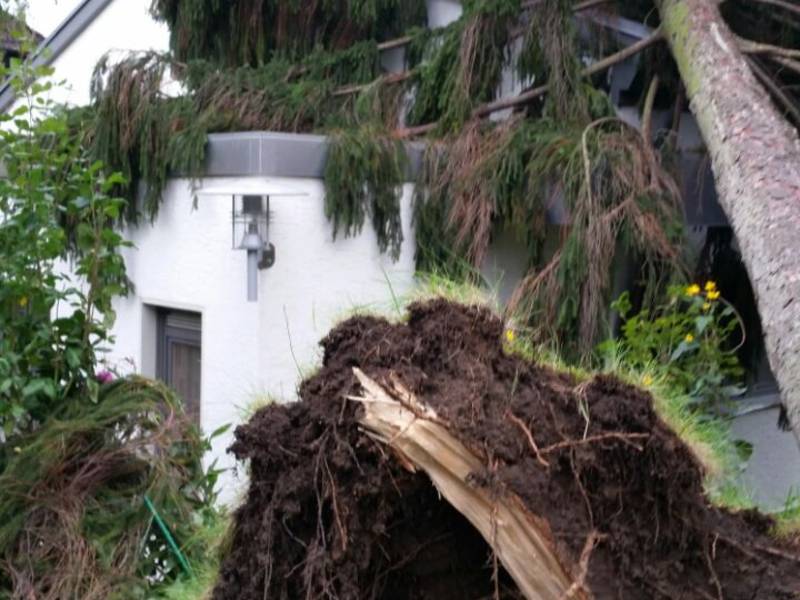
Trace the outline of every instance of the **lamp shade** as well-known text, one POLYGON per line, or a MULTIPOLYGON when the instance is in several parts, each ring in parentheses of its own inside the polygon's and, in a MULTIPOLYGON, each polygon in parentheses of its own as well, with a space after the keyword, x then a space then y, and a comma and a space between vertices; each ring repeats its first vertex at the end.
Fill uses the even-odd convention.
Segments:
POLYGON ((249 232, 245 235, 239 247, 244 250, 251 251, 259 251, 263 250, 264 245, 264 241, 258 233, 249 232))

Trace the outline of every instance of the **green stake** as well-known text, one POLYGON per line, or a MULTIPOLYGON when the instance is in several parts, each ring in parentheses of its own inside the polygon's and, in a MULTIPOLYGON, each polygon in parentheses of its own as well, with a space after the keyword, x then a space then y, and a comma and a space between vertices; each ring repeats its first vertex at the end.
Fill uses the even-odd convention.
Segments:
POLYGON ((195 576, 189 563, 177 545, 167 526, 157 511, 155 507, 147 495, 144 495, 144 501, 146 506, 151 513, 159 528, 164 535, 171 550, 176 557, 181 567, 185 573, 191 577, 195 576))

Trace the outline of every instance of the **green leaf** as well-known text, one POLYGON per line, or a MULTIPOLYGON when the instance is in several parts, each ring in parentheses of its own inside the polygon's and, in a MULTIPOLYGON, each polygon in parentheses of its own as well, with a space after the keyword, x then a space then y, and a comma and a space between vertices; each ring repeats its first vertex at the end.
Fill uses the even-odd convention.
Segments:
POLYGON ((47 379, 45 382, 42 389, 43 393, 51 400, 55 399, 57 395, 57 389, 55 383, 51 380, 47 379))
POLYGON ((709 315, 704 315, 696 318, 695 321, 696 326, 696 330, 698 334, 702 334, 706 329, 713 321, 713 317, 709 315))
POLYGON ((232 424, 228 423, 220 427, 215 430, 208 436, 208 440, 212 440, 224 434, 231 428, 232 424))
POLYGON ((747 392, 747 387, 743 386, 731 385, 726 386, 722 387, 722 391, 728 398, 733 398, 741 396, 747 392))
POLYGON ((22 393, 24 397, 29 397, 37 394, 42 391, 45 387, 47 380, 41 379, 35 379, 31 381, 23 388, 22 393))
POLYGON ((78 196, 71 201, 71 205, 77 210, 81 210, 88 206, 89 206, 90 202, 87 198, 82 196, 78 196))
POLYGON ((622 318, 625 318, 632 309, 632 305, 630 301, 630 297, 629 292, 625 291, 620 295, 618 299, 611 304, 611 308, 619 313, 622 318))
POLYGON ((78 247, 83 250, 87 250, 91 249, 94 243, 95 231, 86 223, 79 223, 76 229, 78 247))
POLYGON ((754 447, 752 443, 742 439, 736 439, 733 443, 735 449, 740 460, 744 462, 748 461, 752 455, 754 447))
POLYGON ((106 178, 105 183, 110 186, 117 185, 124 185, 127 181, 123 174, 119 172, 114 172, 106 178))
POLYGON ((67 348, 64 353, 65 358, 67 363, 70 368, 77 368, 80 364, 80 356, 78 352, 75 348, 67 348))
POLYGON ((686 342, 685 340, 680 342, 678 346, 673 352, 670 357, 670 362, 676 361, 684 355, 689 352, 695 350, 698 346, 697 342, 686 342))
POLYGON ((109 218, 115 220, 119 218, 120 212, 119 206, 116 204, 110 204, 105 206, 103 210, 105 215, 109 218))

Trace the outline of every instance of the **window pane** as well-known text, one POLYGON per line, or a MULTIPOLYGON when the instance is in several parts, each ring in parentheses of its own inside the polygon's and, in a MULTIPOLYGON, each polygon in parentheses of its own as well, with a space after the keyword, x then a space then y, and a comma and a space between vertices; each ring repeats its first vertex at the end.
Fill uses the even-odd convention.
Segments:
POLYGON ((170 357, 169 362, 171 368, 168 374, 168 382, 183 401, 186 412, 194 421, 199 421, 201 377, 201 350, 199 346, 187 344, 176 341, 170 341, 169 346, 170 357))

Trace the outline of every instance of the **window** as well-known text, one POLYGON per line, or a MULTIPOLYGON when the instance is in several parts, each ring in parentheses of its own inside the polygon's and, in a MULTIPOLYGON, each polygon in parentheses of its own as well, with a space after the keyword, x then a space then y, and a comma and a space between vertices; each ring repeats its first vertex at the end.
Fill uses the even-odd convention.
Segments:
POLYGON ((201 314, 182 311, 160 309, 158 313, 157 330, 156 375, 176 392, 183 402, 186 412, 193 421, 200 424, 201 370, 201 314))

